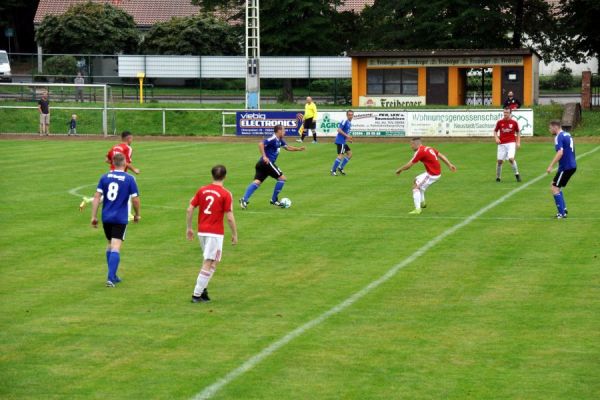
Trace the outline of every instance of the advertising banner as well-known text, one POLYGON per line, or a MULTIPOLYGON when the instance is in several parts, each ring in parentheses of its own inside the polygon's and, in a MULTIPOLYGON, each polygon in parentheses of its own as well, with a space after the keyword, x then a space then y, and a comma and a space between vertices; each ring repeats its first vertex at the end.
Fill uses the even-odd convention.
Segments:
MULTIPOLYGON (((372 136, 395 137, 411 136, 474 137, 491 137, 497 121, 503 117, 503 111, 499 109, 491 110, 417 110, 395 111, 355 111, 352 123, 352 135, 357 136, 372 136)), ((320 136, 336 136, 338 123, 347 117, 345 112, 320 112, 317 121, 317 131, 320 136)), ((528 109, 513 110, 513 118, 518 122, 522 136, 533 136, 533 110, 528 109)))
POLYGON ((371 107, 394 108, 402 108, 414 106, 422 106, 426 104, 426 100, 425 96, 384 96, 380 97, 374 96, 359 96, 359 106, 364 107, 371 107))
POLYGON ((287 112, 273 111, 249 111, 245 112, 236 112, 236 135, 245 136, 251 135, 258 136, 272 135, 275 125, 281 125, 284 127, 286 136, 298 136, 298 130, 302 123, 303 117, 303 113, 294 111, 287 112))

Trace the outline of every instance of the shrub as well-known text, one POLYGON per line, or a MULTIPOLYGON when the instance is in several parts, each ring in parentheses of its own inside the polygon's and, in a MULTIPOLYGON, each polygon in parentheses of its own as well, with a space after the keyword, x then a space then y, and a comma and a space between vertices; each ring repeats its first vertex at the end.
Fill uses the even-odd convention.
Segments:
POLYGON ((55 75, 55 82, 67 82, 71 76, 76 75, 77 71, 77 62, 75 58, 71 56, 55 56, 48 58, 44 64, 44 68, 46 75, 55 75))

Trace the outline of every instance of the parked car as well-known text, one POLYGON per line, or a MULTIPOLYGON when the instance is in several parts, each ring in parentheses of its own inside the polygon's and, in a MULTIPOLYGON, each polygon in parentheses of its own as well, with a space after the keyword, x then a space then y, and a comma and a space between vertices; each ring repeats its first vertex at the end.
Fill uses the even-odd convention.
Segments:
POLYGON ((11 69, 8 56, 6 51, 2 50, 0 50, 0 81, 5 81, 12 82, 12 78, 11 69))

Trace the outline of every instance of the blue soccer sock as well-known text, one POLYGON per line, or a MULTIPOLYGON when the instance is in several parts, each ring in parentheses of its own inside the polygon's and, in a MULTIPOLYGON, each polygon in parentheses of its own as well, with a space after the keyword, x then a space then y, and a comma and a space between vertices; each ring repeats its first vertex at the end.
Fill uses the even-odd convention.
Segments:
POLYGON ((111 281, 115 281, 118 268, 120 261, 120 253, 116 251, 112 251, 109 258, 108 265, 108 280, 111 281))
POLYGON ((106 261, 108 265, 109 261, 109 260, 111 252, 110 250, 106 250, 106 261))
POLYGON ((282 190, 284 186, 285 182, 284 180, 278 180, 274 188, 272 199, 273 202, 277 201, 278 199, 279 194, 282 190))
POLYGON ((565 201, 563 192, 561 190, 560 195, 560 197, 562 212, 564 215, 566 212, 566 203, 565 201))
POLYGON ((350 160, 350 158, 346 157, 345 156, 341 164, 340 168, 343 169, 347 165, 350 160))
POLYGON ((564 214, 564 207, 563 205, 564 201, 562 198, 562 193, 557 193, 559 194, 554 194, 554 199, 557 209, 558 213, 562 215, 564 214))
POLYGON ((247 188, 245 193, 243 199, 247 202, 254 192, 258 189, 260 185, 259 185, 254 182, 252 182, 247 188))
POLYGON ((332 170, 330 171, 334 172, 336 171, 340 164, 340 159, 336 158, 333 164, 332 170))

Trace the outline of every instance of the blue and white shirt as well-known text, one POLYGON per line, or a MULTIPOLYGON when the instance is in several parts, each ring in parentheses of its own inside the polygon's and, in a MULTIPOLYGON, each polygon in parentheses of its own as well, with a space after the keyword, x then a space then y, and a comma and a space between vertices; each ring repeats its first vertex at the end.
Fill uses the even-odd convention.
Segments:
MULTIPOLYGON (((338 128, 348 135, 350 134, 351 128, 351 121, 347 119, 344 119, 339 123, 338 128)), ((340 133, 338 132, 335 140, 335 144, 345 144, 347 139, 347 138, 340 133)))
POLYGON ((562 131, 556 135, 555 140, 555 149, 558 153, 558 151, 563 150, 563 154, 559 162, 558 172, 577 168, 576 159, 573 139, 569 133, 562 131))
POLYGON ((134 177, 122 171, 111 171, 101 177, 96 191, 103 194, 102 223, 127 224, 129 215, 128 202, 130 198, 139 196, 137 184, 134 177))
POLYGON ((274 164, 277 159, 280 152, 280 147, 287 147, 287 143, 282 139, 284 138, 279 139, 274 133, 272 136, 268 138, 263 141, 265 152, 266 155, 270 161, 274 164))

